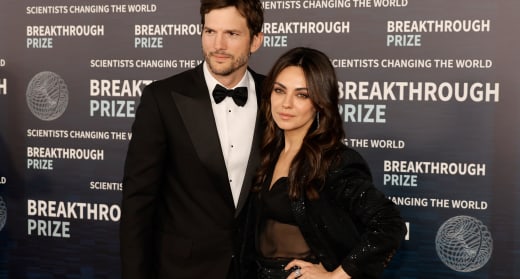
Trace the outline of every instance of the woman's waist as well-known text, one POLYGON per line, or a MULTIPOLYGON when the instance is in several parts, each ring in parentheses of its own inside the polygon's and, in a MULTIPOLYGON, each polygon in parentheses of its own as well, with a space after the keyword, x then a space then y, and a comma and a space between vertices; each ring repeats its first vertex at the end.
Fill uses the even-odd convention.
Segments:
POLYGON ((284 269, 292 260, 297 259, 301 260, 315 264, 319 264, 319 259, 313 256, 309 256, 302 258, 277 257, 264 257, 260 256, 258 257, 257 258, 257 263, 262 267, 276 269, 284 269))

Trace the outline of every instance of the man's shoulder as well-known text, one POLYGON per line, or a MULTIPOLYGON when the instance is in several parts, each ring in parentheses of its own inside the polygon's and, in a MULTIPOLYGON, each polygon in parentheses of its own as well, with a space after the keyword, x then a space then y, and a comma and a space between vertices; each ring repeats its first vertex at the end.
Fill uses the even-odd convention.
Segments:
POLYGON ((175 74, 165 78, 159 79, 147 85, 143 90, 143 95, 166 96, 173 92, 190 92, 199 85, 196 84, 204 82, 203 76, 201 79, 198 67, 175 74))
POLYGON ((252 76, 255 80, 256 81, 263 81, 263 80, 265 77, 265 75, 257 73, 257 72, 253 70, 249 67, 248 66, 248 71, 250 72, 252 76))
POLYGON ((170 86, 173 84, 181 85, 184 84, 188 84, 193 81, 198 81, 199 78, 200 80, 200 72, 199 65, 198 67, 187 70, 184 71, 168 77, 158 80, 154 82, 156 86, 160 86, 165 85, 170 86))

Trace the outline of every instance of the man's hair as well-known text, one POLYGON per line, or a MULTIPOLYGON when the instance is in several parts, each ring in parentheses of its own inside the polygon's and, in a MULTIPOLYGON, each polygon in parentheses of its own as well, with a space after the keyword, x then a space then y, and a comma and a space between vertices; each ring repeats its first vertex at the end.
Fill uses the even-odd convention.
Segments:
POLYGON ((211 11, 215 9, 219 9, 234 6, 245 19, 246 19, 248 27, 249 28, 251 37, 252 37, 260 33, 262 30, 264 19, 263 9, 260 0, 201 0, 200 10, 201 20, 203 27, 205 23, 205 15, 211 11))

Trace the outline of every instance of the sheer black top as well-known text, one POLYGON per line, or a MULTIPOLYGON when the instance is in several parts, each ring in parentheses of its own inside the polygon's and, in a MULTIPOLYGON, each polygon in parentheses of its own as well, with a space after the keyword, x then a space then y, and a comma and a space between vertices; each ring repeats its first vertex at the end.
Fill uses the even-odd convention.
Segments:
POLYGON ((281 177, 274 183, 270 190, 267 182, 261 190, 260 197, 261 207, 258 239, 257 240, 257 250, 260 256, 267 258, 294 258, 303 259, 311 256, 311 252, 294 218, 291 208, 288 193, 288 181, 287 177, 281 177))

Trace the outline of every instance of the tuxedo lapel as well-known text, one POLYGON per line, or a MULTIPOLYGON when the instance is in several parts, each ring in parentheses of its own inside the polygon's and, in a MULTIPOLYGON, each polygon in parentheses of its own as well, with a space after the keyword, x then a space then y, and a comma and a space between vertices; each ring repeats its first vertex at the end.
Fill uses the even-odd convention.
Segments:
POLYGON ((260 156, 260 143, 262 131, 263 130, 260 126, 260 117, 258 116, 255 124, 255 128, 251 150, 246 171, 237 206, 235 213, 235 217, 237 217, 244 206, 247 199, 248 194, 250 193, 253 180, 256 169, 260 156))
POLYGON ((248 69, 252 74, 255 81, 255 87, 257 98, 257 105, 258 109, 254 132, 252 145, 247 167, 236 210, 235 215, 237 217, 245 204, 247 197, 250 192, 253 181, 254 175, 255 175, 260 158, 260 145, 264 128, 261 116, 260 107, 261 93, 264 77, 257 74, 250 69, 248 69))
POLYGON ((226 167, 222 152, 208 91, 203 74, 201 65, 191 71, 191 80, 187 80, 185 85, 178 90, 171 93, 180 114, 187 130, 190 138, 201 162, 206 166, 208 171, 215 180, 215 184, 231 206, 234 206, 232 194, 229 185, 226 167))

